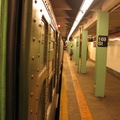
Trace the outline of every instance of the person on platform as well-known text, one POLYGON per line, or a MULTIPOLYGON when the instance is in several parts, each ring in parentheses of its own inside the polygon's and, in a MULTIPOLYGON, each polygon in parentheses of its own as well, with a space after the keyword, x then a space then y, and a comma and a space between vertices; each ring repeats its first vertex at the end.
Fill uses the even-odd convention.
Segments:
POLYGON ((70 54, 70 60, 72 60, 73 53, 73 49, 71 45, 70 54))

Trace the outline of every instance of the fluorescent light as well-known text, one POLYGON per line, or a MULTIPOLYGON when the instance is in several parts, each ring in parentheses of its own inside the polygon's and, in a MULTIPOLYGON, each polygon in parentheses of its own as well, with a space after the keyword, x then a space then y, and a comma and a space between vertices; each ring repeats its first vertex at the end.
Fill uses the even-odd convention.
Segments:
POLYGON ((93 1, 94 0, 84 0, 80 8, 80 10, 79 10, 75 20, 71 29, 68 35, 67 39, 69 40, 69 39, 73 32, 76 28, 82 18, 86 12, 88 8, 89 8, 93 1))
POLYGON ((94 0, 84 0, 81 6, 80 10, 85 11, 89 8, 93 1, 94 0))

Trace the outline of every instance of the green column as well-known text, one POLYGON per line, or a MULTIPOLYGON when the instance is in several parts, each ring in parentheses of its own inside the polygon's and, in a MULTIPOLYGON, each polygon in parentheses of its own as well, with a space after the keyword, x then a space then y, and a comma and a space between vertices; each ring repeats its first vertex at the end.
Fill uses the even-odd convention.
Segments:
POLYGON ((77 72, 80 73, 81 60, 81 41, 80 43, 82 31, 82 27, 79 27, 79 31, 78 42, 78 59, 77 72))
POLYGON ((79 37, 77 37, 76 40, 76 65, 78 65, 78 64, 79 60, 78 62, 79 58, 79 37))
POLYGON ((86 64, 87 50, 87 43, 88 31, 87 30, 83 30, 82 39, 82 44, 81 57, 81 73, 86 73, 86 64))
POLYGON ((73 52, 72 59, 73 61, 74 59, 74 53, 75 55, 74 48, 74 41, 73 40, 71 41, 70 50, 72 45, 73 52))
POLYGON ((79 39, 78 46, 78 61, 77 72, 80 73, 81 65, 81 47, 82 41, 81 43, 79 39))
POLYGON ((95 96, 98 97, 104 97, 105 86, 106 74, 106 65, 107 51, 107 47, 105 45, 107 42, 107 39, 106 39, 108 35, 108 29, 109 17, 109 13, 107 12, 98 11, 97 27, 97 33, 96 54, 95 69, 95 75, 94 77, 95 81, 94 79, 95 85, 95 96), (104 38, 106 41, 104 42, 103 43, 104 38))
POLYGON ((6 97, 5 99, 6 93, 5 95, 6 91, 6 41, 7 25, 7 0, 1 1, 3 0, 0 0, 0 120, 5 120, 5 105, 6 97))
POLYGON ((75 60, 76 56, 76 39, 74 37, 73 42, 73 52, 74 50, 73 55, 73 60, 75 60))

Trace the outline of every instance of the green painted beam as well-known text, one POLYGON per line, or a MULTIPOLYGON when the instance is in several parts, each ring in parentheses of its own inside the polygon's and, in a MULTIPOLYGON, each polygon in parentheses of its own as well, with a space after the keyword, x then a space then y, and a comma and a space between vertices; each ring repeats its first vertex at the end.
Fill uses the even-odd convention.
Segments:
POLYGON ((87 50, 87 43, 88 31, 87 30, 83 30, 82 39, 82 45, 81 58, 81 71, 80 69, 81 73, 86 73, 86 64, 87 50))
POLYGON ((78 61, 77 72, 80 73, 81 65, 81 42, 79 40, 78 45, 78 61))
POLYGON ((80 43, 81 35, 81 28, 79 28, 79 32, 78 41, 78 59, 77 72, 80 73, 81 61, 81 41, 80 43))
POLYGON ((97 37, 96 50, 96 54, 95 69, 94 83, 95 85, 95 96, 98 97, 104 97, 105 93, 105 88, 106 72, 106 68, 107 52, 107 47, 106 47, 102 44, 104 43, 100 41, 100 38, 107 38, 105 37, 99 37, 102 36, 108 36, 108 31, 109 17, 109 13, 107 12, 98 11, 97 27, 97 37), (98 45, 99 43, 99 47, 98 45))
POLYGON ((78 65, 78 64, 79 60, 78 62, 79 58, 79 37, 77 37, 76 40, 76 65, 78 65))
POLYGON ((77 59, 76 58, 76 39, 74 39, 73 42, 73 60, 77 59))

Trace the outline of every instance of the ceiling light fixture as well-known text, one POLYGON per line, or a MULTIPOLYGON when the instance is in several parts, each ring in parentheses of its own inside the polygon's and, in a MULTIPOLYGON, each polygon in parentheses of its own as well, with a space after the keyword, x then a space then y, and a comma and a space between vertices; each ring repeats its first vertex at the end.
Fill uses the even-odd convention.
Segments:
POLYGON ((82 18, 90 6, 94 0, 84 0, 79 10, 75 20, 71 29, 68 35, 67 39, 69 42, 69 39, 72 34, 76 28, 82 18))

